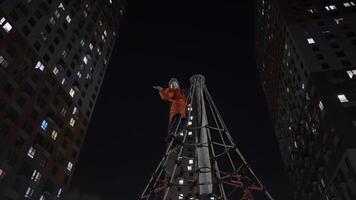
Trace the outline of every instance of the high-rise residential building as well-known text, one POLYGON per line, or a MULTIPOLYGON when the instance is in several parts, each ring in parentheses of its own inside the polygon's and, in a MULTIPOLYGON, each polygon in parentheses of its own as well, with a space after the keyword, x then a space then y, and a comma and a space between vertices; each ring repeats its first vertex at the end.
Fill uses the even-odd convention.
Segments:
POLYGON ((356 41, 356 0, 256 0, 256 53, 258 69, 276 134, 285 167, 289 175, 290 181, 294 187, 294 200, 351 200, 356 199, 356 41))
POLYGON ((76 167, 79 153, 82 146, 91 116, 115 42, 120 22, 125 10, 125 3, 121 0, 1 0, 0 4, 0 199, 12 200, 19 199, 62 199, 69 187, 73 172, 76 167))

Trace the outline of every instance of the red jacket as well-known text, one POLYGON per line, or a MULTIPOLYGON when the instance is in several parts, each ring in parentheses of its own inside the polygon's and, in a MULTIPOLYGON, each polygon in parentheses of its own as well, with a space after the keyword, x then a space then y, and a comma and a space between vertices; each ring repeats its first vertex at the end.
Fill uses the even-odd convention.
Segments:
POLYGON ((170 122, 175 115, 179 114, 183 117, 181 118, 187 118, 187 98, 184 93, 182 89, 167 88, 160 91, 161 100, 168 101, 171 103, 170 112, 170 122))

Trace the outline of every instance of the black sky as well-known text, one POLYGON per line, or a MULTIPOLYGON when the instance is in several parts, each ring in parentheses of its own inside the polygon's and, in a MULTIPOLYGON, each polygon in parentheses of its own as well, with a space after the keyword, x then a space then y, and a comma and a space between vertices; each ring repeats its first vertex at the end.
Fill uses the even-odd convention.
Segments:
POLYGON ((185 87, 189 87, 189 77, 196 73, 202 73, 207 79, 207 85, 228 127, 240 149, 276 200, 290 199, 287 180, 280 157, 257 72, 254 55, 254 18, 253 1, 249 0, 242 1, 230 0, 208 1, 193 0, 187 1, 152 0, 131 0, 118 35, 118 41, 114 50, 96 106, 86 139, 83 146, 72 187, 79 188, 85 192, 98 194, 105 200, 119 199, 124 200, 137 199, 162 156, 165 148, 164 138, 167 126, 168 106, 161 101, 157 93, 151 86, 156 85, 166 86, 168 80, 172 77, 177 77, 185 87))

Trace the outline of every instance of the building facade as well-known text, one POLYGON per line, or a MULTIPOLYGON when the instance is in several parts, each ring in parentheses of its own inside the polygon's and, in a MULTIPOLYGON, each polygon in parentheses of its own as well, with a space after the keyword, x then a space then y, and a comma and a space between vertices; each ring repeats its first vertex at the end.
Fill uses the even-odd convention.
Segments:
POLYGON ((61 1, 47 0, 1 0, 0 5, 0 174, 0 199, 12 200, 19 199, 63 199, 68 189, 78 158, 107 66, 116 40, 121 19, 125 11, 125 1, 113 0, 65 0, 61 1))
POLYGON ((356 198, 356 92, 355 88, 356 82, 356 23, 356 1, 346 0, 256 0, 256 59, 261 81, 266 97, 285 168, 289 175, 290 181, 294 187, 294 200, 351 200, 356 198))

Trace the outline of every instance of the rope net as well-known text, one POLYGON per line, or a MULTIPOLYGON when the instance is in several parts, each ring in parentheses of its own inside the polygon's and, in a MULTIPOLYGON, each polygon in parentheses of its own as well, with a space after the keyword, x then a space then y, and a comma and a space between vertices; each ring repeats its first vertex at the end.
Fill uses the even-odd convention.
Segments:
POLYGON ((243 200, 273 200, 272 196, 268 192, 251 168, 237 147, 220 114, 203 80, 201 80, 202 76, 191 79, 192 84, 189 91, 188 106, 188 124, 184 127, 180 127, 181 118, 174 132, 174 138, 168 142, 166 151, 164 155, 150 179, 139 199, 142 200, 226 200, 230 199, 243 200))

